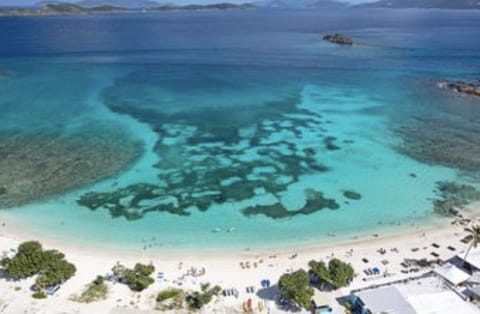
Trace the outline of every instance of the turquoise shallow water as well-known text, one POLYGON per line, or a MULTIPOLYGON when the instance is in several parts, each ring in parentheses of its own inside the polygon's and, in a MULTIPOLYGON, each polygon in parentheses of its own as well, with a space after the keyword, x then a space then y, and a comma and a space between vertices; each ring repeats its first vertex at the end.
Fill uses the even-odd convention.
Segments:
POLYGON ((0 80, 1 138, 11 160, 0 164, 5 173, 14 166, 20 167, 10 176, 2 175, 3 200, 22 199, 23 205, 14 204, 0 213, 0 218, 15 220, 33 233, 83 244, 94 243, 107 246, 137 248, 156 243, 150 250, 190 250, 263 248, 315 243, 420 226, 436 218, 431 201, 438 198, 437 183, 444 180, 477 185, 478 116, 480 111, 477 100, 455 96, 437 88, 436 82, 447 79, 474 79, 480 69, 477 43, 466 40, 480 31, 477 13, 413 11, 403 15, 396 12, 339 11, 326 16, 320 12, 273 12, 173 14, 139 17, 123 16, 0 20, 5 30, 17 29, 16 35, 3 34, 8 45, 0 50, 0 69, 6 74, 0 80), (356 47, 339 47, 320 42, 320 34, 348 20, 342 28, 360 42, 356 47), (71 154, 57 153, 66 147, 71 154))

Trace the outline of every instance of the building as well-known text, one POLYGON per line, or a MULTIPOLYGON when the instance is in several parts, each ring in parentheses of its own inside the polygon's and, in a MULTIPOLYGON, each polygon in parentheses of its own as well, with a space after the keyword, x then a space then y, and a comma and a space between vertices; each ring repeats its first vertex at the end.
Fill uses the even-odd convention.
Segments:
POLYGON ((353 295, 351 299, 354 311, 354 313, 365 314, 378 314, 382 313, 397 314, 418 314, 415 310, 407 301, 401 292, 394 286, 386 286, 380 288, 361 291, 353 295))

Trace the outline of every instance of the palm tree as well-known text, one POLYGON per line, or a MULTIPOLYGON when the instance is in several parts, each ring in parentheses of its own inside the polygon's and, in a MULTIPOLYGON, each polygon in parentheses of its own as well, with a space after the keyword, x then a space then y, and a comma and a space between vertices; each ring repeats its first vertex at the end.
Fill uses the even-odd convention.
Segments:
POLYGON ((477 248, 477 247, 480 243, 480 226, 478 225, 474 225, 470 228, 465 229, 468 233, 467 239, 468 238, 470 244, 466 252, 464 259, 463 258, 464 262, 465 263, 469 253, 472 248, 477 248))

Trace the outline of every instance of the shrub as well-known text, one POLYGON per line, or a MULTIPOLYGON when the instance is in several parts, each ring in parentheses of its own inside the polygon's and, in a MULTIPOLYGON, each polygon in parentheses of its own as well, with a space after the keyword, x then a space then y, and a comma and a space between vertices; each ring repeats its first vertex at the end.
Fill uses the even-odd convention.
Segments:
POLYGON ((112 268, 114 274, 119 280, 127 285, 133 291, 142 291, 152 284, 155 280, 149 276, 155 271, 155 267, 151 264, 147 265, 139 263, 137 263, 133 269, 126 268, 121 265, 117 265, 112 268))
POLYGON ((171 288, 173 289, 167 289, 160 292, 157 296, 156 301, 158 302, 162 302, 176 297, 181 294, 182 290, 171 288))
POLYGON ((40 290, 32 294, 32 297, 36 299, 45 299, 47 297, 46 293, 42 290, 40 290))
POLYGON ((196 310, 200 309, 205 305, 211 302, 213 296, 217 296, 220 292, 222 289, 221 287, 217 285, 210 289, 209 290, 210 286, 209 284, 205 284, 201 286, 201 292, 194 292, 186 296, 186 302, 188 306, 191 310, 196 310))
POLYGON ((104 280, 103 276, 97 276, 96 279, 86 286, 86 289, 82 292, 80 296, 74 298, 74 301, 85 303, 89 303, 97 301, 106 299, 108 292, 108 287, 104 280))

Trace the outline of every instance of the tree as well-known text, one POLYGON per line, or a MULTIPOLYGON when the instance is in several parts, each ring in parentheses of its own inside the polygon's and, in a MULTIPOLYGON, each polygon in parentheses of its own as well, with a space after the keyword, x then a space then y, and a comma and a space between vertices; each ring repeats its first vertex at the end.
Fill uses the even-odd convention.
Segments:
POLYGON ((0 263, 7 275, 14 279, 22 279, 37 275, 36 284, 39 288, 44 288, 65 282, 73 276, 76 271, 76 267, 67 261, 64 254, 56 250, 48 250, 44 251, 40 243, 36 241, 28 241, 20 244, 15 257, 2 259, 0 263))
POLYGON ((349 264, 335 258, 329 261, 328 268, 323 261, 318 262, 314 260, 310 261, 309 264, 310 269, 309 273, 313 275, 317 278, 323 283, 327 283, 331 285, 336 288, 343 287, 347 285, 353 280, 354 276, 354 271, 353 267, 349 264))
POLYGON ((310 270, 309 272, 315 276, 320 280, 325 281, 329 281, 330 279, 329 271, 327 267, 323 261, 318 262, 312 259, 309 263, 310 270))
POLYGON ((2 259, 1 264, 7 274, 14 279, 24 279, 32 276, 38 273, 42 267, 41 268, 42 256, 43 252, 42 247, 40 243, 36 241, 28 241, 20 244, 17 251, 16 255, 12 258, 6 258, 2 259))
POLYGON ((354 276, 354 271, 353 267, 349 264, 342 261, 338 259, 332 259, 329 263, 330 280, 333 285, 338 288, 346 286, 353 280, 354 276))
POLYGON ((313 289, 309 285, 309 275, 305 270, 301 269, 297 271, 289 274, 285 274, 280 277, 279 283, 279 287, 282 297, 292 301, 298 306, 307 309, 310 307, 312 298, 314 293, 313 289))
POLYGON ((474 225, 470 228, 465 229, 468 233, 467 239, 468 238, 470 244, 465 254, 464 259, 464 264, 470 252, 472 247, 476 249, 479 243, 480 245, 480 226, 478 225, 474 225))

